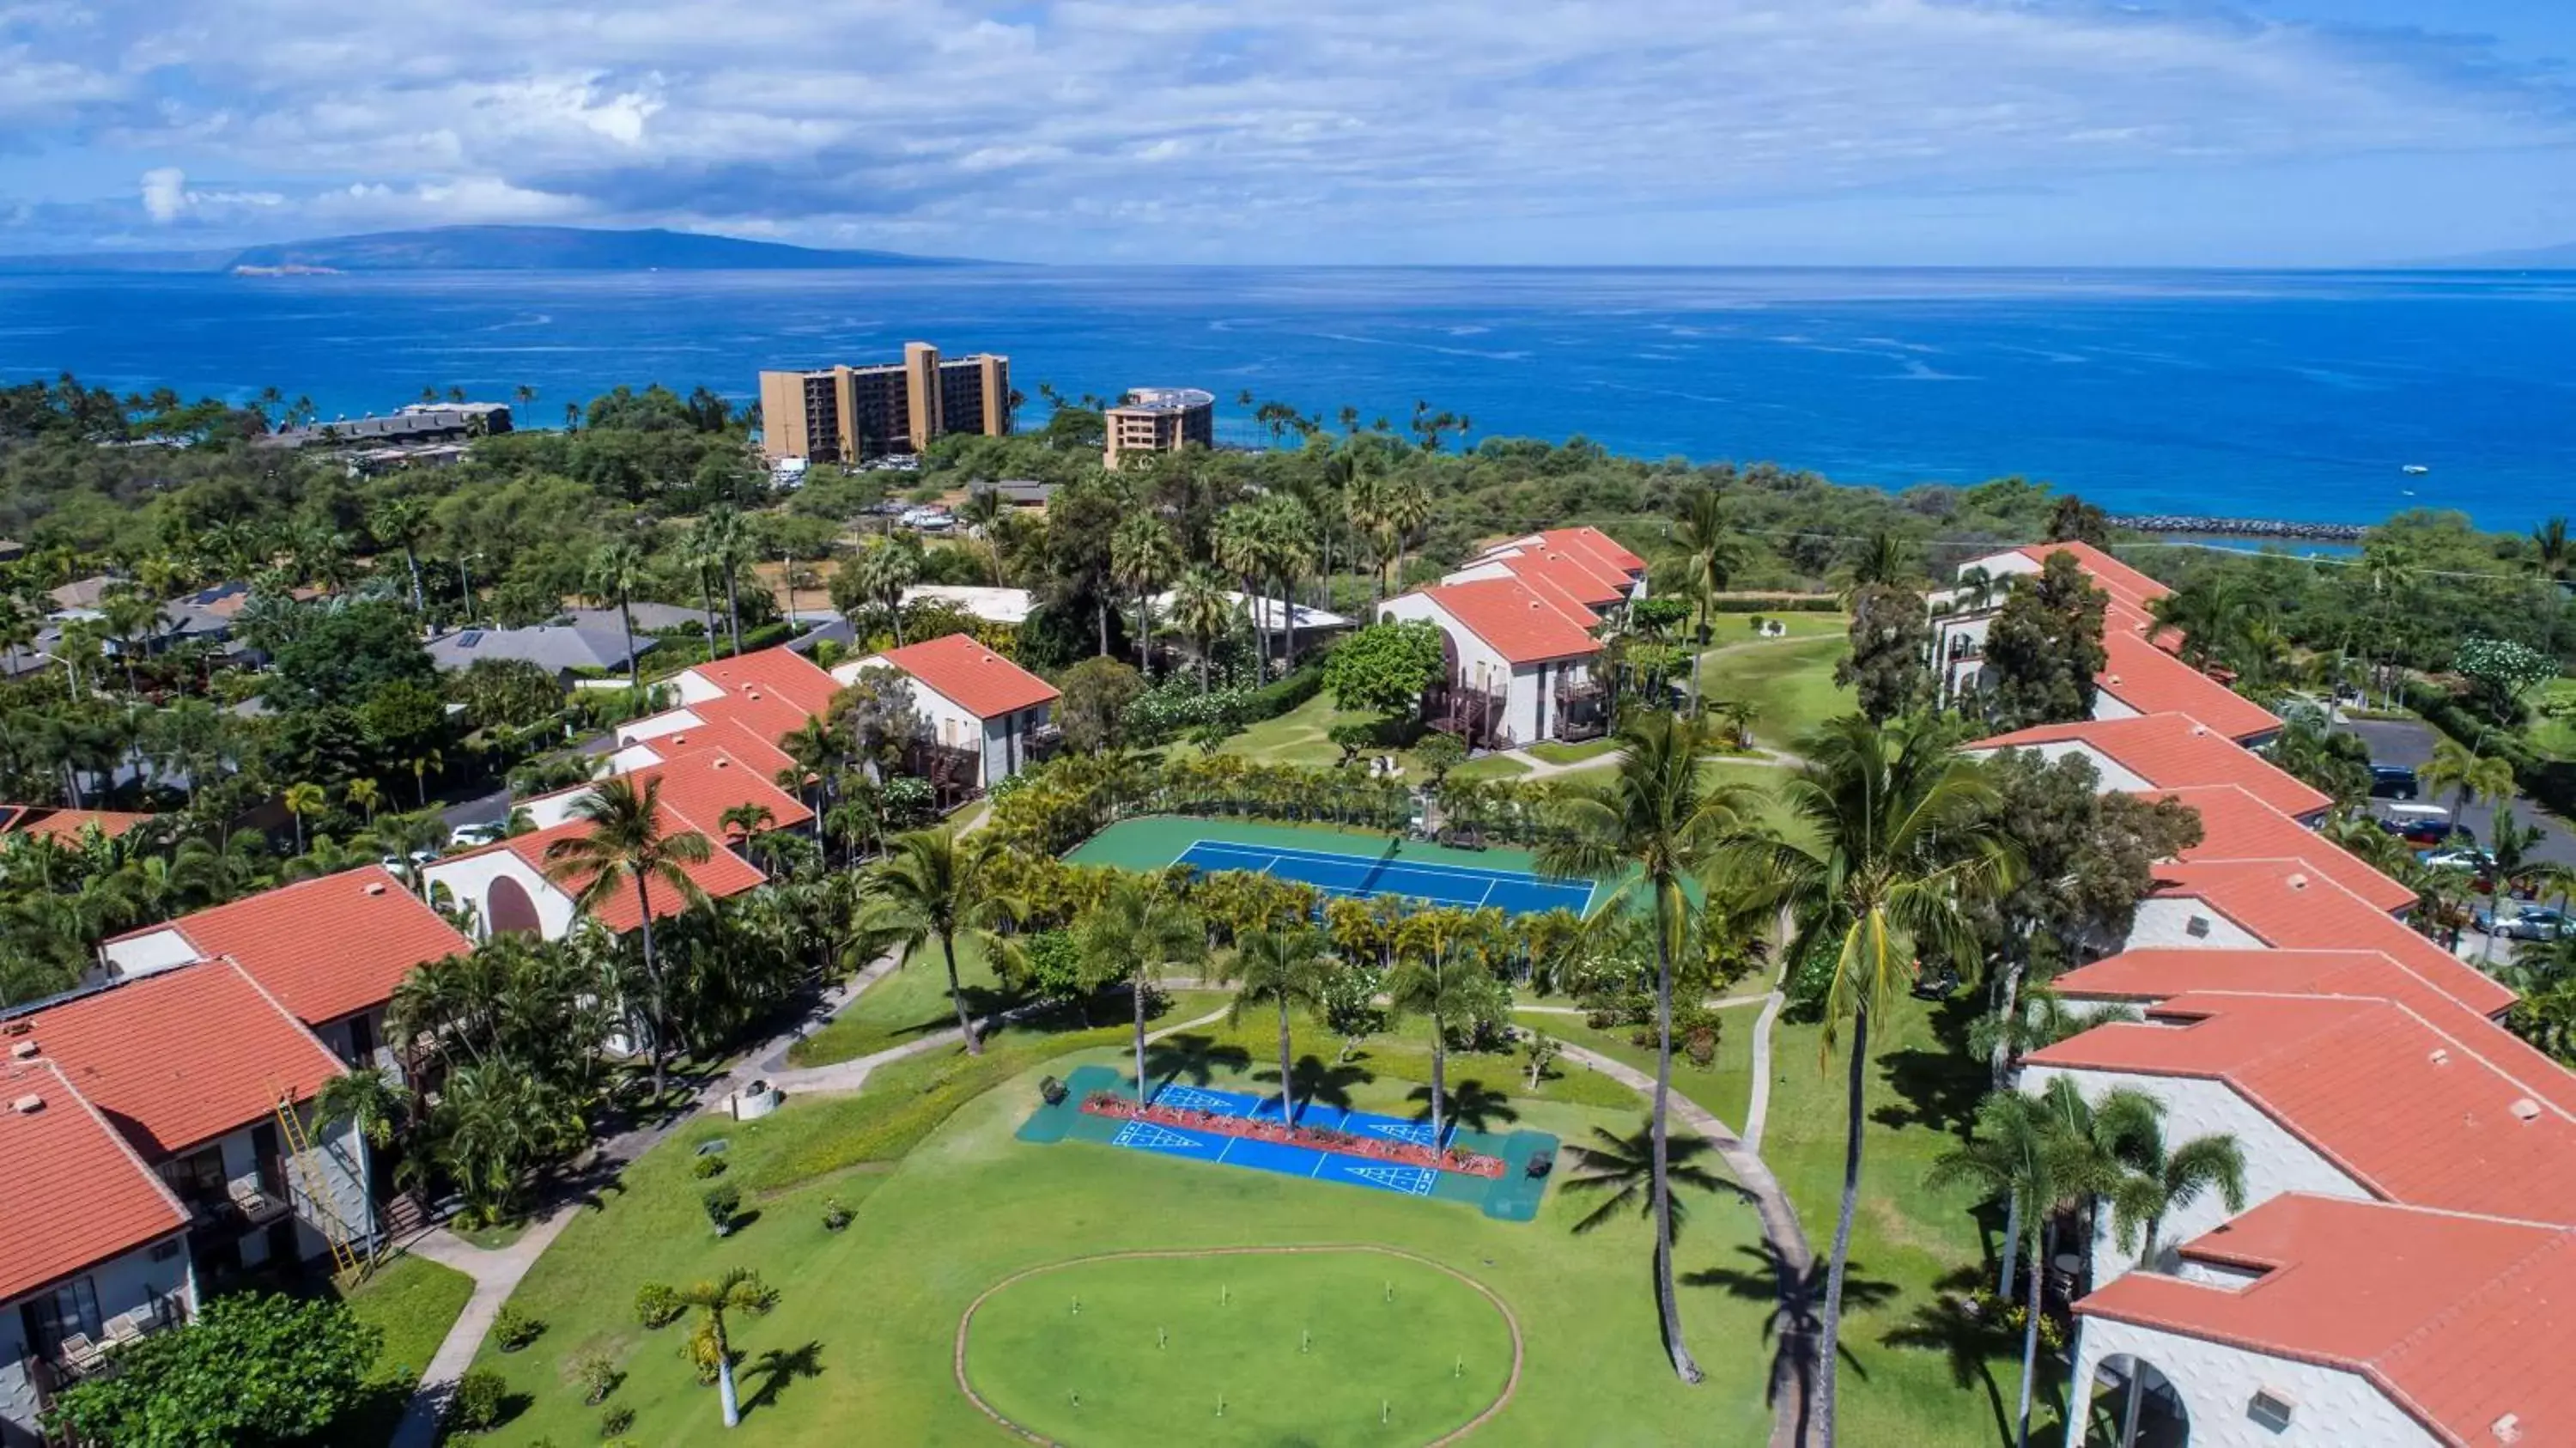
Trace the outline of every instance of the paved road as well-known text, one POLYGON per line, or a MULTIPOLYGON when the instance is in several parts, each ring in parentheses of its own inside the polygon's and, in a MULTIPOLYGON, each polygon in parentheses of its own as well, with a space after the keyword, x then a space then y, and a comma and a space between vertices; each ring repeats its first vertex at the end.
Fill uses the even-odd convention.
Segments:
MULTIPOLYGON (((2369 748, 2374 763, 2418 768, 2431 759, 2437 734, 2430 726, 2414 721, 2348 720, 2342 727, 2362 738, 2369 748)), ((2531 853, 2534 858, 2576 865, 2576 834, 2565 821, 2545 813, 2527 797, 2516 800, 2513 811, 2516 821, 2526 826, 2538 825, 2545 837, 2531 853)), ((2481 844, 2492 839, 2493 808, 2485 803, 2471 803, 2459 819, 2477 832, 2481 844)), ((2424 802, 2451 807, 2451 798, 2428 798, 2424 802)))

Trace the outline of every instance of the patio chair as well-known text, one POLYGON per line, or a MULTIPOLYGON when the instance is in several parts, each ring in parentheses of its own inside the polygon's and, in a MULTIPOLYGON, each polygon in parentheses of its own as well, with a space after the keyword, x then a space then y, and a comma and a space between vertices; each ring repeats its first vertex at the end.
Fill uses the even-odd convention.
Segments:
POLYGON ((105 1358, 101 1346, 93 1343, 85 1333, 73 1333, 63 1339, 60 1351, 62 1359, 76 1374, 86 1374, 97 1368, 105 1358))
POLYGON ((105 1336, 111 1344, 121 1347, 140 1340, 145 1334, 143 1320, 149 1309, 139 1308, 108 1319, 105 1325, 105 1336))

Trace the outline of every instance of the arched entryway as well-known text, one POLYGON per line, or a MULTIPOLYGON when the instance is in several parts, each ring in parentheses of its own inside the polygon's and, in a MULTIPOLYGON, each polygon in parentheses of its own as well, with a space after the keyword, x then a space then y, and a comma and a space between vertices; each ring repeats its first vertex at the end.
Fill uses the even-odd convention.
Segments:
POLYGON ((516 934, 541 935, 541 925, 535 903, 525 887, 515 880, 504 876, 494 880, 488 889, 484 913, 488 934, 493 937, 516 934))
POLYGON ((2188 1414, 2176 1385, 2152 1363, 2128 1354, 2111 1354, 2098 1365, 2089 1399, 2091 1406, 2084 1439, 2085 1448, 2186 1448, 2190 1441, 2188 1414))

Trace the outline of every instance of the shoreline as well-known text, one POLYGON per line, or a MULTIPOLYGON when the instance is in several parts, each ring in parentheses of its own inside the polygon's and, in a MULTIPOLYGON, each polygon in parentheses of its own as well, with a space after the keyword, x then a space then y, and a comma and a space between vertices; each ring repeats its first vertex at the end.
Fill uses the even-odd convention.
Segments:
POLYGON ((2357 543, 2372 525, 2181 514, 2132 514, 2110 516, 2109 523, 2116 528, 2178 537, 2249 538, 2285 541, 2357 543))

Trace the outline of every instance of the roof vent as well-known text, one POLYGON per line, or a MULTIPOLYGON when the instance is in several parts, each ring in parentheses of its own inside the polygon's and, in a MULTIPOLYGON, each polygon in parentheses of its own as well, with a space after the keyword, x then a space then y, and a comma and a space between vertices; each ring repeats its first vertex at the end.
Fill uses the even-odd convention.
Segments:
POLYGON ((2292 1423, 2295 1404, 2288 1396, 2273 1390, 2257 1390, 2248 1402, 2247 1416, 2255 1423, 2276 1433, 2286 1431, 2292 1423))
POLYGON ((2208 727, 2202 724, 2195 723, 2188 732, 2195 737, 2205 736, 2211 733, 2208 727))
POLYGON ((372 897, 381 896, 386 893, 386 884, 380 880, 368 882, 363 888, 365 894, 372 897))
POLYGON ((32 1093, 16 1098, 11 1107, 15 1113, 22 1116, 33 1115, 43 1110, 45 1102, 41 1095, 32 1093))
POLYGON ((2303 890, 2307 887, 2309 880, 2307 875, 2303 873, 2294 873, 2286 878, 2287 887, 2295 891, 2303 890))
POLYGON ((2509 1445, 2519 1443, 2523 1436, 2523 1431, 2517 1414, 2508 1413, 2495 1420, 2491 1427, 2491 1433, 2499 1444, 2509 1445))
POLYGON ((2189 917, 2186 924, 2186 934, 2193 938, 2205 938, 2210 935, 2213 927, 2211 920, 2205 916, 2195 914, 2189 917))
POLYGON ((2509 1109, 2517 1120, 2527 1123, 2534 1121, 2541 1115, 2541 1107, 2533 1098, 2523 1097, 2512 1102, 2509 1109))
POLYGON ((13 1058, 20 1061, 31 1060, 40 1054, 39 1043, 31 1037, 17 1042, 12 1051, 13 1058))
POLYGON ((2449 1056, 2448 1048, 2438 1047, 2429 1052, 2428 1059, 2431 1065, 2442 1066, 2448 1064, 2449 1056))
POLYGON ((717 769, 723 769, 728 767, 730 760, 726 757, 720 756, 712 761, 712 768, 717 769))

